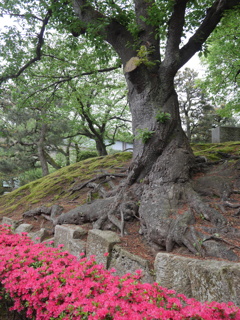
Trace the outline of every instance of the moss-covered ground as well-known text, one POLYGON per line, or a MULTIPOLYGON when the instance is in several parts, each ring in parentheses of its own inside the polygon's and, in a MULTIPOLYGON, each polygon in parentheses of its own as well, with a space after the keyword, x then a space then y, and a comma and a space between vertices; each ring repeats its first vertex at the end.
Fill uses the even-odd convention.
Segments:
MULTIPOLYGON (((71 165, 58 170, 51 174, 21 187, 16 190, 2 196, 0 196, 0 217, 20 209, 23 212, 31 208, 43 203, 48 206, 58 203, 60 199, 64 199, 64 201, 73 201, 77 194, 71 192, 71 188, 83 182, 88 180, 101 173, 101 170, 106 170, 112 173, 116 172, 116 168, 120 168, 125 166, 130 162, 132 155, 130 152, 123 152, 103 157, 91 158, 71 165)), ((207 143, 192 144, 193 153, 197 156, 205 156, 210 161, 216 161, 226 157, 226 154, 231 155, 240 156, 240 142, 227 142, 225 143, 219 143, 215 144, 207 143)))
POLYGON ((116 168, 120 168, 123 164, 128 162, 133 155, 129 152, 121 152, 123 153, 118 153, 104 157, 91 158, 71 165, 58 170, 55 172, 43 178, 36 180, 0 197, 0 217, 20 208, 23 212, 31 208, 35 204, 42 203, 45 199, 45 206, 52 205, 60 199, 63 199, 71 201, 76 195, 71 193, 71 188, 76 185, 88 180, 101 173, 101 170, 105 170, 111 173, 115 172, 116 168))

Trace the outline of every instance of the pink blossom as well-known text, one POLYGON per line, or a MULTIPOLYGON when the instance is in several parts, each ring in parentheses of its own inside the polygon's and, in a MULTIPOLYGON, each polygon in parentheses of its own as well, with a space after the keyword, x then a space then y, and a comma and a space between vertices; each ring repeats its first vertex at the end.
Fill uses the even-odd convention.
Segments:
POLYGON ((93 256, 88 259, 82 254, 80 260, 66 252, 61 252, 61 246, 57 248, 51 248, 41 244, 34 244, 25 234, 19 235, 12 233, 9 226, 0 226, 0 282, 3 289, 0 293, 0 300, 7 293, 14 302, 12 309, 19 311, 24 310, 28 319, 45 320, 54 319, 73 320, 85 319, 92 320, 127 320, 131 319, 138 320, 169 319, 180 320, 196 320, 231 319, 240 320, 240 309, 232 303, 220 303, 216 302, 206 303, 201 303, 193 299, 189 299, 184 296, 162 287, 156 283, 150 284, 140 283, 141 271, 136 271, 135 276, 129 273, 121 277, 113 276, 114 270, 106 271, 102 265, 97 265, 93 256))

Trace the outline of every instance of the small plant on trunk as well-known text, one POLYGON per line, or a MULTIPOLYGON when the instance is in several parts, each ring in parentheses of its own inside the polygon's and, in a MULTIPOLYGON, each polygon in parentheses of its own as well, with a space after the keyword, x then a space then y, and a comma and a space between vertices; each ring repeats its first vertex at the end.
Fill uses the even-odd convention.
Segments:
POLYGON ((137 129, 138 133, 138 136, 137 134, 136 139, 141 139, 143 143, 147 143, 152 136, 155 132, 156 131, 152 131, 146 128, 142 129, 137 129))
POLYGON ((169 120, 171 119, 171 114, 166 112, 159 112, 158 114, 157 112, 156 119, 159 123, 164 123, 169 120))

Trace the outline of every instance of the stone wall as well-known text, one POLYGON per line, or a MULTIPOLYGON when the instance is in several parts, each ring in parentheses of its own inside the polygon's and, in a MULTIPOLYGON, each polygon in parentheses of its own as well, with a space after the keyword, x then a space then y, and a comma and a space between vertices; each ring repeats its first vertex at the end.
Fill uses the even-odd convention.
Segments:
POLYGON ((190 298, 194 298, 201 302, 208 301, 226 302, 231 301, 240 307, 240 263, 233 263, 225 261, 207 260, 203 260, 184 257, 166 253, 160 253, 156 255, 155 263, 156 281, 166 288, 173 289, 179 293, 183 293, 190 298))
POLYGON ((212 143, 218 143, 230 141, 240 141, 240 127, 218 127, 212 129, 212 143))
MULTIPOLYGON (((148 261, 121 248, 120 243, 120 239, 117 233, 110 231, 104 231, 93 229, 87 232, 83 227, 75 225, 57 225, 55 228, 55 234, 53 240, 54 246, 63 245, 63 249, 80 258, 81 254, 88 256, 95 255, 96 262, 102 264, 109 269, 116 268, 116 275, 122 276, 127 273, 133 273, 137 270, 142 270, 144 282, 150 282, 157 281, 162 286, 183 294, 190 298, 194 298, 200 301, 210 301, 227 302, 231 301, 240 307, 240 263, 232 263, 232 262, 190 258, 166 253, 158 253, 155 259, 154 270, 150 270, 148 261)), ((47 233, 43 229, 31 234, 31 225, 19 223, 8 218, 3 218, 2 224, 7 224, 12 226, 16 233, 28 232, 30 237, 36 242, 45 242, 47 233)))

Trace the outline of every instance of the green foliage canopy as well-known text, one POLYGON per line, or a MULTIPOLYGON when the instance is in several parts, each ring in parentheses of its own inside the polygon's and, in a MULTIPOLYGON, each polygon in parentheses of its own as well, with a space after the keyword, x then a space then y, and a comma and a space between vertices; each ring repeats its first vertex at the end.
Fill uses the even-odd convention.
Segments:
POLYGON ((205 86, 211 94, 215 105, 222 108, 221 114, 228 115, 232 113, 232 111, 240 112, 240 98, 239 94, 240 78, 240 6, 238 9, 232 10, 226 13, 219 26, 210 37, 207 43, 207 52, 206 57, 202 59, 207 67, 207 78, 205 86))

